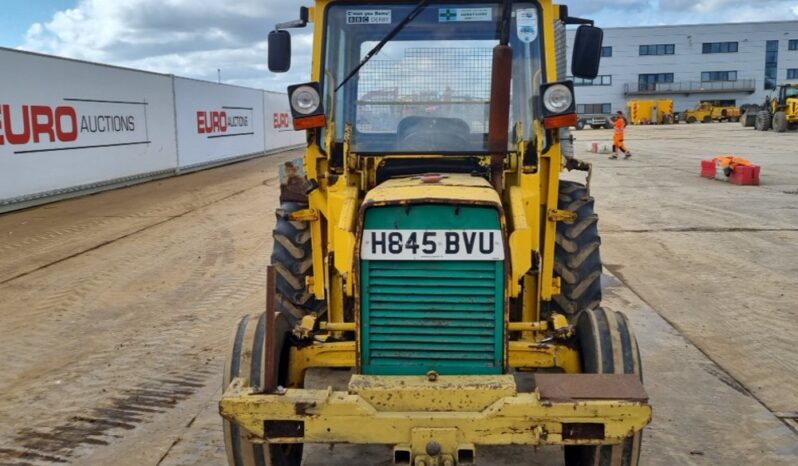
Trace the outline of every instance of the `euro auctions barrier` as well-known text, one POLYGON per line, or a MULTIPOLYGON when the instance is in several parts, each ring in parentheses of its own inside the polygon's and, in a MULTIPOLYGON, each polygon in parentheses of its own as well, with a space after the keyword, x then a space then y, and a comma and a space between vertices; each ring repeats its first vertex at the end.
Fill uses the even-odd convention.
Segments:
POLYGON ((281 150, 303 143, 304 135, 292 131, 287 99, 283 94, 84 62, 0 48, 0 149, 0 212, 84 193, 117 187, 281 150))
POLYGON ((28 105, 14 106, 7 104, 0 104, 0 145, 22 146, 26 149, 14 150, 15 154, 83 149, 92 147, 148 143, 146 131, 146 113, 143 107, 148 104, 143 102, 111 103, 89 99, 63 98, 69 105, 54 106, 44 105, 28 105))
POLYGON ((178 147, 180 153, 179 168, 189 168, 266 151, 266 134, 267 126, 264 114, 263 91, 182 78, 174 78, 177 119, 178 147))

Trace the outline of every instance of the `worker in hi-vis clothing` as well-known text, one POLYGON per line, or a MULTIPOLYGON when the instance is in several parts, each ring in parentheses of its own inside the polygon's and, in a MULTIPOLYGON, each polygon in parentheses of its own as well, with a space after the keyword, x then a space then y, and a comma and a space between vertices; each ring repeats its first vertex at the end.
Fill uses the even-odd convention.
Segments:
POLYGON ((631 158, 632 154, 626 147, 624 144, 624 136, 626 124, 626 120, 623 115, 622 111, 618 111, 614 125, 615 131, 613 139, 613 153, 609 158, 614 160, 618 159, 617 152, 620 149, 625 155, 625 159, 631 158))

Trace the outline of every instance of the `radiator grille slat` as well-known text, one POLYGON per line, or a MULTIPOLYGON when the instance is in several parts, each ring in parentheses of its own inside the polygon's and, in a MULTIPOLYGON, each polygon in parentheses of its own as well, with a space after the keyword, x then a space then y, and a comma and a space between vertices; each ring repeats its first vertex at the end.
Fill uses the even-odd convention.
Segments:
POLYGON ((502 373, 503 341, 502 336, 504 290, 503 263, 484 261, 460 261, 402 262, 364 261, 362 265, 363 368, 365 373, 380 374, 424 374, 431 369, 443 374, 481 374, 502 373))

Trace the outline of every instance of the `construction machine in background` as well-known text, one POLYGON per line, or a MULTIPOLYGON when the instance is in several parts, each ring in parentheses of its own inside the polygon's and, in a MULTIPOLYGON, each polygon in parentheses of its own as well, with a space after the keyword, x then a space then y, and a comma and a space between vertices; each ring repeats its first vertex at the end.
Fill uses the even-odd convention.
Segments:
POLYGON ((755 125, 757 114, 765 107, 755 104, 745 104, 740 106, 741 116, 740 122, 743 127, 754 127, 755 125))
MULTIPOLYGON (((798 129, 798 83, 793 83, 789 84, 783 84, 778 86, 773 96, 769 96, 763 106, 756 109, 756 114, 753 125, 756 130, 765 131, 772 129, 776 132, 781 133, 798 129)), ((750 126, 745 121, 743 126, 750 126)))
POLYGON ((613 129, 613 116, 610 114, 581 114, 580 112, 575 128, 577 130, 581 130, 588 126, 595 130, 602 129, 613 129))
POLYGON ((628 106, 630 118, 630 123, 633 125, 668 124, 677 123, 674 112, 674 102, 670 99, 662 100, 633 100, 628 102, 628 106))
POLYGON ((690 124, 698 122, 705 123, 710 123, 714 121, 722 122, 727 121, 735 122, 740 121, 741 116, 741 112, 739 108, 732 106, 716 106, 709 102, 702 102, 693 109, 684 112, 680 114, 680 120, 690 124))
MULTIPOLYGON (((302 8, 299 20, 279 25, 269 36, 269 69, 280 73, 290 69, 291 37, 285 29, 313 25, 311 82, 288 87, 294 129, 308 131, 305 158, 285 167, 267 287, 267 311, 244 317, 237 325, 224 374, 224 392, 220 402, 229 465, 301 465, 304 443, 386 444, 392 446, 394 464, 425 466, 491 464, 491 458, 476 456, 483 445, 562 445, 566 465, 637 466, 643 429, 651 420, 651 409, 642 382, 641 358, 631 324, 623 313, 601 307, 602 268, 598 222, 588 184, 560 179, 563 169, 590 172, 590 165, 572 157, 567 128, 578 122, 572 82, 567 79, 565 25, 577 24, 570 75, 593 80, 598 72, 603 32, 590 21, 570 16, 567 8, 549 1, 316 1, 313 8, 302 8)), ((385 459, 363 456, 357 464, 376 464, 385 459)))

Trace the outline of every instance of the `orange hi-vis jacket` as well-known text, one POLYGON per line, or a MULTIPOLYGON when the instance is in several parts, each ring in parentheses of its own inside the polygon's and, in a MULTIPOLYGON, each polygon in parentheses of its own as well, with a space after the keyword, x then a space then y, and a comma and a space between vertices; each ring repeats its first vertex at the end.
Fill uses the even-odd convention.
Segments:
POLYGON ((614 125, 615 129, 614 137, 613 139, 614 145, 619 146, 623 142, 624 138, 624 132, 626 125, 625 119, 622 117, 618 117, 616 120, 614 125))
POLYGON ((739 166, 753 166, 753 163, 748 160, 744 158, 731 155, 720 155, 713 158, 716 163, 720 164, 720 167, 724 169, 729 168, 733 169, 739 166))

